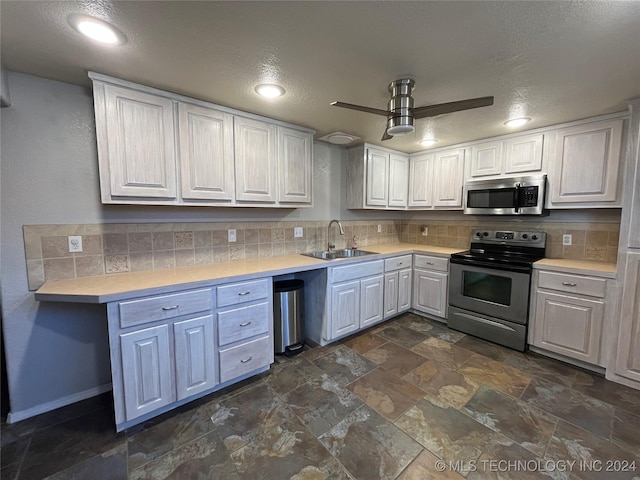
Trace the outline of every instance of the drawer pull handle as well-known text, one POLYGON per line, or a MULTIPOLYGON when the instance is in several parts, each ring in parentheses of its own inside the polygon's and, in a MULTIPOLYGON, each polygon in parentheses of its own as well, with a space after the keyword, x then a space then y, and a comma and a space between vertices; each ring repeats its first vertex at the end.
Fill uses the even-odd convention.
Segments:
POLYGON ((241 363, 247 363, 251 361, 252 360, 252 356, 249 357, 245 359, 240 360, 241 363))
POLYGON ((247 321, 249 322, 245 322, 238 325, 241 327, 244 327, 249 325, 253 322, 251 321, 247 321))
POLYGON ((578 285, 576 283, 568 282, 563 281, 562 284, 562 285, 567 286, 569 286, 574 287, 578 285))
POLYGON ((429 265, 434 265, 434 262, 426 262, 428 266, 429 265))
POLYGON ((179 305, 175 305, 171 306, 163 306, 162 309, 163 311, 167 311, 172 310, 179 308, 179 305))
POLYGON ((242 292, 239 292, 238 294, 239 296, 243 296, 247 295, 251 293, 250 291, 246 291, 242 292))

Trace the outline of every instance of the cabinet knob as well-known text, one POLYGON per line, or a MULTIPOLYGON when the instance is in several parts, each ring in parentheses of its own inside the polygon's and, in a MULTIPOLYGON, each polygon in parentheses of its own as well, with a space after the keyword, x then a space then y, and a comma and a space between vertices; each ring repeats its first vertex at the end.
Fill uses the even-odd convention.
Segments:
POLYGON ((251 293, 250 291, 246 291, 242 292, 239 292, 238 294, 239 296, 243 296, 247 295, 251 293))
POLYGON ((252 360, 252 356, 249 357, 245 359, 240 360, 241 363, 247 363, 252 360))
POLYGON ((568 282, 563 281, 562 284, 562 285, 567 286, 569 286, 574 287, 578 285, 576 283, 568 282))
POLYGON ((240 327, 244 327, 249 325, 253 322, 249 321, 248 322, 240 323, 239 325, 240 327))
POLYGON ((175 305, 171 306, 166 306, 162 307, 162 310, 165 311, 173 310, 179 308, 179 305, 175 305))

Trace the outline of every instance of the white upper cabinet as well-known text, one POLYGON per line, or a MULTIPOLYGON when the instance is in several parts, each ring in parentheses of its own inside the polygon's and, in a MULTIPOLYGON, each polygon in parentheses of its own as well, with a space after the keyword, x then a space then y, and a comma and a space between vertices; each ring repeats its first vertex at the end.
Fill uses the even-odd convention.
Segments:
POLYGON ((292 208, 312 205, 312 167, 313 131, 303 128, 118 79, 90 72, 93 83, 102 203, 225 206, 256 206, 292 208))
POLYGON ((464 171, 465 149, 460 149, 448 150, 435 153, 434 160, 433 177, 433 207, 462 208, 462 195, 464 176, 464 171))
POLYGON ((498 176, 528 172, 538 172, 542 170, 542 152, 544 135, 541 133, 513 137, 503 140, 494 140, 471 145, 470 174, 472 178, 492 176, 498 176))
POLYGON ((407 205, 409 177, 409 163, 408 156, 381 148, 372 147, 366 144, 349 150, 349 157, 347 171, 347 208, 358 209, 389 209, 393 210, 406 209, 407 205))
POLYGON ((267 123, 246 118, 236 117, 234 125, 235 159, 236 198, 240 201, 261 202, 276 202, 276 126, 267 123))
POLYGON ((556 137, 554 151, 550 161, 550 167, 548 177, 549 187, 548 208, 576 208, 596 206, 611 207, 620 206, 620 194, 618 173, 619 169, 623 119, 613 119, 579 125, 560 129, 554 132, 556 137))
POLYGON ((278 147, 278 199, 280 203, 303 204, 311 204, 312 197, 312 134, 282 127, 278 127, 277 131, 278 147))
POLYGON ((544 134, 533 134, 509 138, 504 143, 504 170, 506 174, 511 174, 527 172, 538 172, 542 170, 543 152, 543 146, 544 134))
POLYGON ((421 154, 410 158, 409 184, 408 199, 408 208, 418 208, 427 209, 433 206, 432 194, 433 159, 435 154, 421 154))
POLYGON ((181 181, 181 191, 183 200, 217 200, 231 202, 234 198, 234 173, 233 116, 227 113, 187 103, 178 103, 178 117, 181 181))
POLYGON ((366 206, 377 206, 386 207, 388 202, 389 155, 389 153, 371 148, 368 148, 366 164, 366 206))
POLYGON ((409 171, 409 160, 406 156, 395 154, 390 154, 389 161, 388 203, 388 206, 393 207, 399 207, 403 208, 407 206, 409 171))
POLYGON ((173 102, 169 99, 108 84, 101 84, 94 88, 94 97, 98 147, 99 153, 102 199, 103 203, 128 203, 127 198, 146 198, 148 203, 167 203, 176 198, 176 167, 173 102))

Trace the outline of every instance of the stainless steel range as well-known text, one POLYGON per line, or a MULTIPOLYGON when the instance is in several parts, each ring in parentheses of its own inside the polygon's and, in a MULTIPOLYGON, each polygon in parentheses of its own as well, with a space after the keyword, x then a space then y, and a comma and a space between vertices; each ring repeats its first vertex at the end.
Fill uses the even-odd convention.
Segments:
POLYGON ((450 262, 448 327, 524 352, 526 345, 527 326, 532 263, 545 257, 546 236, 544 232, 529 231, 523 232, 479 230, 472 230, 470 250, 452 255, 450 262))

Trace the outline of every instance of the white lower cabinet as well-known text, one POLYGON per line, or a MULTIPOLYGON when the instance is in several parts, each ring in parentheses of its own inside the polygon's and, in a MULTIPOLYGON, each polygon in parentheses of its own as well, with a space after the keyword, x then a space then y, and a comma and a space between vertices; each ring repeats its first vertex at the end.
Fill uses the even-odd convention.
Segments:
POLYGON ((181 400, 190 396, 215 387, 218 383, 218 366, 213 347, 216 342, 215 324, 213 314, 174 323, 174 339, 177 400, 181 400))
POLYGON ((411 308, 412 272, 412 255, 404 255, 391 258, 385 260, 384 293, 384 319, 388 319, 406 311, 411 308))
POLYGON ((328 309, 330 313, 326 330, 325 340, 331 341, 346 335, 380 322, 384 319, 383 305, 384 275, 383 277, 384 260, 373 261, 331 268, 329 274, 330 280, 328 288, 330 305, 328 309))
POLYGON ((222 285, 216 288, 204 288, 109 303, 107 307, 111 350, 111 364, 116 426, 119 431, 250 375, 267 369, 273 360, 272 280, 268 278, 222 285))
POLYGON ((124 405, 127 420, 146 414, 175 401, 176 395, 173 386, 173 363, 170 350, 169 326, 165 324, 120 335, 120 350, 121 348, 124 405))
POLYGON ((448 301, 448 258, 434 257, 423 255, 414 255, 413 284, 413 293, 412 308, 418 311, 438 317, 442 318, 446 318, 448 301))
POLYGON ((606 279, 586 276, 544 271, 534 272, 534 286, 532 298, 532 306, 535 310, 530 323, 530 343, 534 346, 591 364, 600 364, 600 349, 605 302, 606 279))

